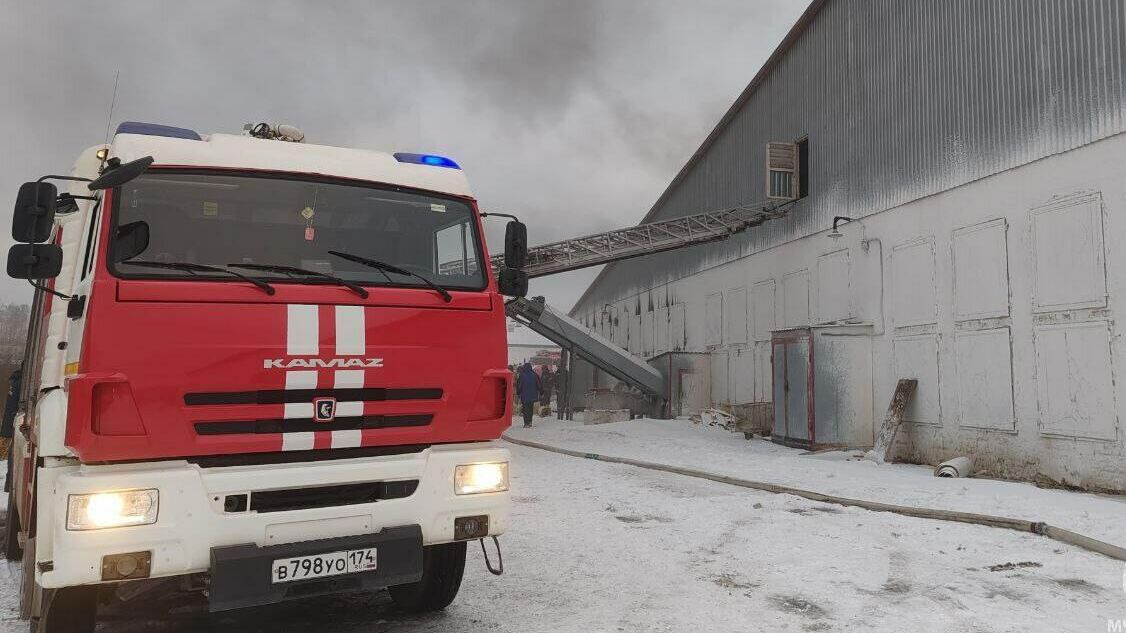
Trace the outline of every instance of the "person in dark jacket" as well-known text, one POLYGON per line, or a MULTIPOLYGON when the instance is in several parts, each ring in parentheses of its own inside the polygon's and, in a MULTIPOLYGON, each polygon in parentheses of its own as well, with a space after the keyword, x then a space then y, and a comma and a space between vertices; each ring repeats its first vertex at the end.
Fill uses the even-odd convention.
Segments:
POLYGON ((541 379, 530 363, 526 362, 518 370, 516 382, 516 390, 521 402, 525 429, 531 427, 535 404, 539 400, 543 390, 541 379))
POLYGON ((0 459, 6 459, 7 474, 3 488, 5 492, 10 492, 12 469, 11 451, 12 447, 12 439, 14 435, 14 419, 17 413, 22 383, 22 370, 18 367, 10 374, 8 387, 2 419, 0 421, 0 459))
POLYGON ((552 395, 555 384, 555 374, 549 365, 543 365, 541 377, 542 393, 540 400, 541 406, 550 406, 552 395))
POLYGON ((0 421, 0 438, 4 438, 11 439, 14 435, 14 419, 17 412, 22 382, 22 372, 19 367, 10 373, 7 388, 7 393, 3 413, 3 417, 0 421))

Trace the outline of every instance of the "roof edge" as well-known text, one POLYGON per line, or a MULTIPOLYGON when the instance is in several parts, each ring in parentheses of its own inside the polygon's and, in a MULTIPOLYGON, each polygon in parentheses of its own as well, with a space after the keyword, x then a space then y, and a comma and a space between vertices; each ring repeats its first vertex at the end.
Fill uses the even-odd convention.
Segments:
MULTIPOLYGON (((639 223, 647 223, 689 172, 701 159, 714 142, 794 44, 803 34, 816 16, 830 0, 813 0, 787 33, 759 70, 708 135, 670 182, 639 223)), ((609 268, 616 264, 610 263, 603 268, 572 307, 571 312, 586 300, 594 287, 601 281, 609 268)))

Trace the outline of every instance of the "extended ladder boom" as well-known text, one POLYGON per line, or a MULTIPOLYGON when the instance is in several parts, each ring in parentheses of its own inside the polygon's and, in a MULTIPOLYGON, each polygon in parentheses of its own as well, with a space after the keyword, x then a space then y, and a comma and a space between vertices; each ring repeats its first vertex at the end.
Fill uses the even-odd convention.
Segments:
MULTIPOLYGON (((768 202, 741 206, 725 210, 660 221, 530 248, 524 270, 529 277, 538 277, 725 239, 746 229, 783 216, 789 202, 775 203, 768 202)), ((660 373, 648 363, 598 335, 563 313, 555 310, 541 300, 518 298, 505 303, 507 314, 558 345, 647 395, 663 400, 668 399, 667 386, 660 373)), ((503 254, 491 258, 494 272, 503 269, 503 254)))
POLYGON ((556 311, 539 299, 516 298, 505 303, 507 315, 590 363, 649 396, 667 399, 667 387, 660 373, 646 362, 598 335, 564 314, 556 311))
MULTIPOLYGON (((529 278, 553 274, 724 239, 747 229, 784 215, 786 203, 757 203, 724 210, 699 214, 640 225, 533 247, 529 249, 525 271, 529 278)), ((491 257, 494 270, 500 270, 503 265, 503 254, 491 257)))

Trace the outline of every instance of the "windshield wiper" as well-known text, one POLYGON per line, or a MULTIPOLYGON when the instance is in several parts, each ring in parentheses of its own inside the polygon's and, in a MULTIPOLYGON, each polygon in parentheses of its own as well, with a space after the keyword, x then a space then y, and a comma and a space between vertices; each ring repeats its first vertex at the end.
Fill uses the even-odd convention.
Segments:
POLYGON ((144 267, 161 268, 185 271, 193 275, 197 272, 214 272, 225 273, 252 284, 264 291, 269 295, 274 295, 276 291, 271 285, 266 282, 223 267, 214 266, 184 262, 164 262, 137 260, 125 260, 118 263, 144 267))
POLYGON ((329 254, 385 272, 414 277, 423 281, 426 285, 440 294, 447 304, 452 301, 452 296, 447 290, 423 275, 379 261, 348 253, 330 250, 329 254))
POLYGON ((269 272, 277 272, 291 276, 296 275, 303 275, 321 278, 332 281, 351 290, 363 298, 367 298, 370 294, 362 286, 333 275, 313 270, 283 265, 243 263, 232 263, 227 266, 269 272))

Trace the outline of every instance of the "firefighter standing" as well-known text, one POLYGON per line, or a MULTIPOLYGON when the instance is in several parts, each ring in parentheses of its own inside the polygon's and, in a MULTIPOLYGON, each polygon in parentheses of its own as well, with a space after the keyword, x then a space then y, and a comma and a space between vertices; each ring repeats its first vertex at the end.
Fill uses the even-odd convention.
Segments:
POLYGON ((531 427, 535 403, 539 400, 543 390, 542 381, 530 363, 526 362, 519 368, 516 384, 516 391, 520 399, 525 428, 531 427))

